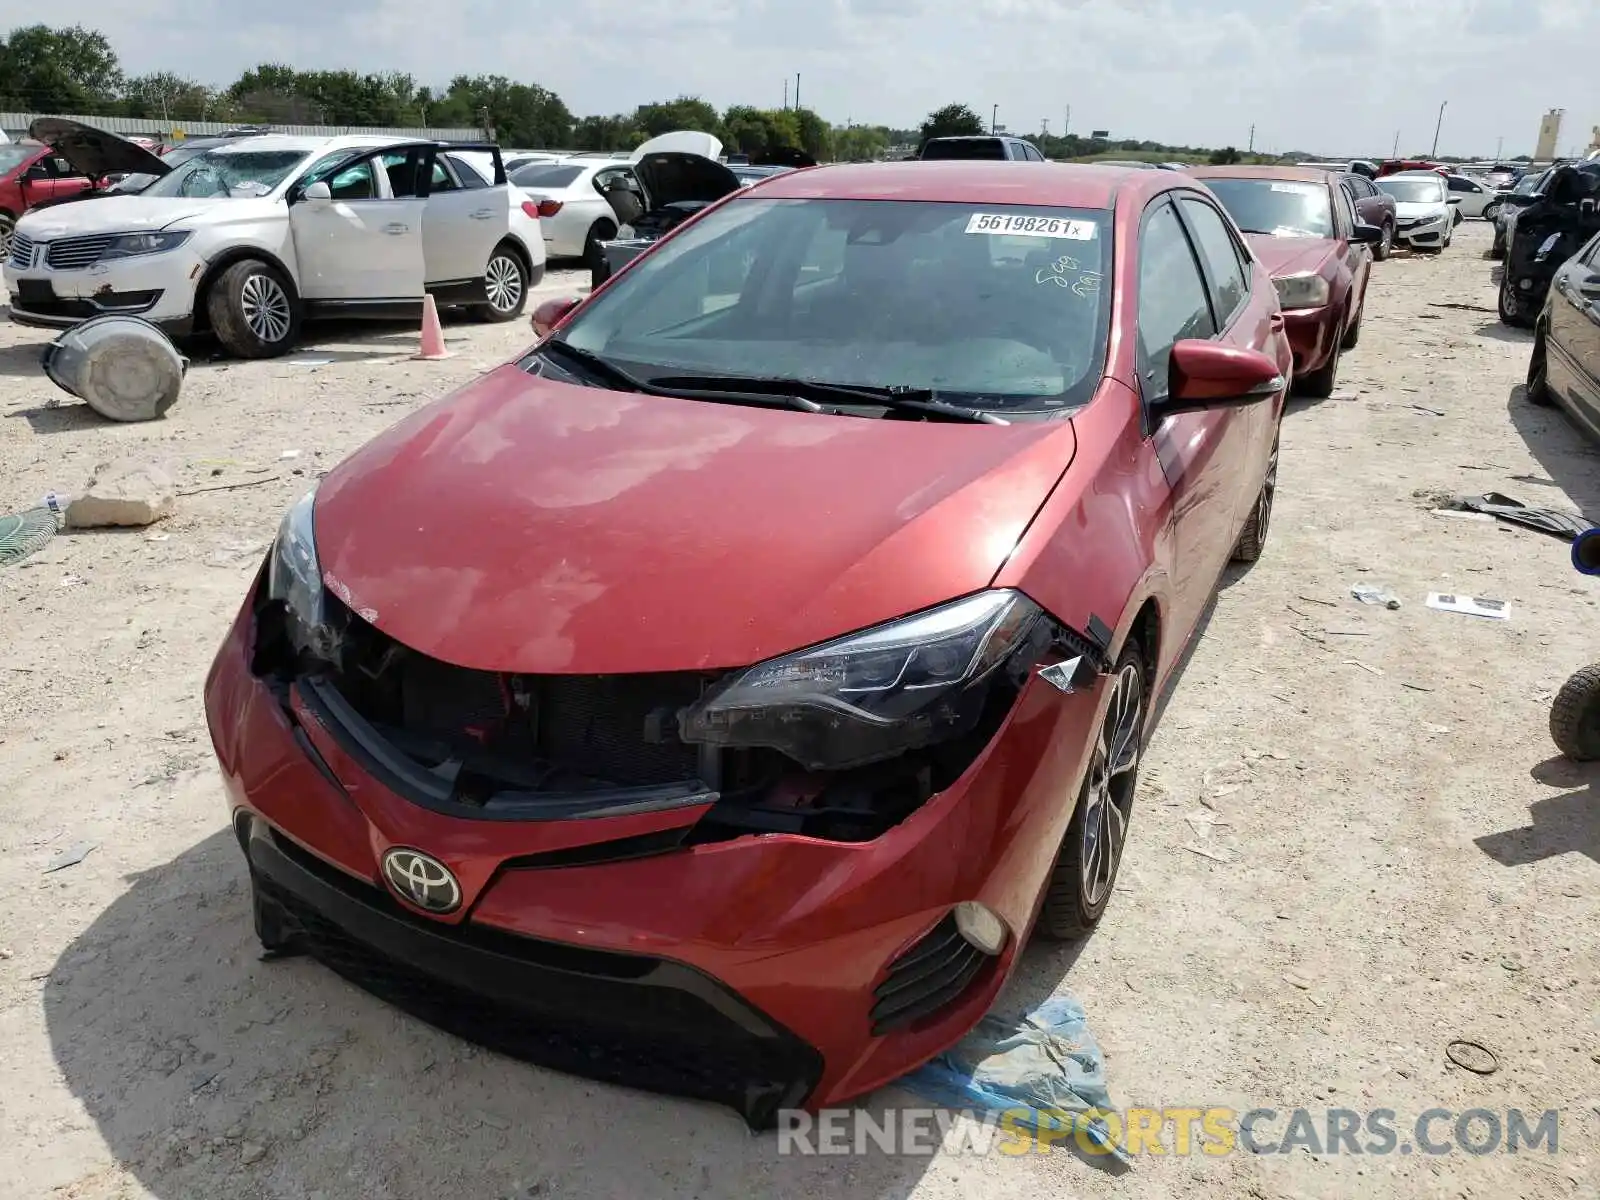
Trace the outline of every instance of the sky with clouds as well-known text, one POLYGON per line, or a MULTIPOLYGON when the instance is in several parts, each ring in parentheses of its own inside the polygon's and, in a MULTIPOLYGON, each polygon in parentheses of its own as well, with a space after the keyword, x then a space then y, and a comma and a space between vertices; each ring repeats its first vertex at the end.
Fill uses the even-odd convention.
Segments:
MULTIPOLYGON (((577 114, 628 110, 642 102, 691 93, 717 104, 779 105, 798 71, 803 102, 831 120, 913 126, 932 108, 957 100, 1017 131, 1060 130, 1069 105, 1073 132, 1096 130, 1178 144, 1245 146, 1254 123, 1257 148, 1374 156, 1390 153, 1398 131, 1402 153, 1430 148, 1441 101, 1448 103, 1439 149, 1442 154, 1489 155, 1503 137, 1506 154, 1531 153, 1541 114, 1553 106, 1567 109, 1561 152, 1587 143, 1600 115, 1600 4, 1593 0, 641 0, 574 0, 569 5, 531 4, 524 0, 341 0, 284 0, 244 7, 233 0, 73 0, 69 18, 109 34, 130 74, 164 69, 220 84, 262 60, 313 68, 397 69, 435 83, 460 73, 498 73, 552 87, 577 114)), ((5 26, 39 20, 38 9, 0 0, 5 26)))

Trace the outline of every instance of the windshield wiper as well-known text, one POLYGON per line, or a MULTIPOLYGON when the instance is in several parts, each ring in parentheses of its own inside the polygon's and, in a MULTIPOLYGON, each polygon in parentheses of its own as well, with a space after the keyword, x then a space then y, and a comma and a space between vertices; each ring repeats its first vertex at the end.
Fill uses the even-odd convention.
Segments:
POLYGON ((828 399, 847 404, 877 407, 967 422, 1004 425, 1010 422, 989 412, 950 403, 939 399, 934 389, 900 386, 882 388, 837 384, 814 380, 762 377, 658 377, 651 383, 682 387, 707 388, 716 387, 772 389, 790 393, 828 399))
POLYGON ((556 338, 547 341, 539 348, 544 354, 554 349, 625 390, 664 397, 756 406, 784 408, 812 413, 828 412, 823 406, 798 395, 743 391, 722 387, 723 380, 708 380, 710 387, 674 387, 638 377, 603 356, 556 338))

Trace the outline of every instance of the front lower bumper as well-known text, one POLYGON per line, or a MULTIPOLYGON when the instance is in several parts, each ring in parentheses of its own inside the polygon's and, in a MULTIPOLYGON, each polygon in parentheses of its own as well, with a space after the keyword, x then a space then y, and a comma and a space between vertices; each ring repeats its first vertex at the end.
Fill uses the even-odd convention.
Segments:
POLYGON ((1321 369, 1333 354, 1337 343, 1342 334, 1338 324, 1338 310, 1330 304, 1319 308, 1289 310, 1284 313, 1286 331, 1292 348, 1294 373, 1298 377, 1321 369))
POLYGON ((754 1128, 771 1128, 780 1109, 798 1107, 812 1091, 822 1072, 821 1054, 703 973, 656 957, 580 948, 468 926, 451 929, 409 914, 383 892, 330 867, 248 813, 240 813, 234 827, 247 854, 253 886, 256 928, 264 944, 279 951, 305 950, 354 983, 440 1028, 500 1052, 555 1069, 733 1107, 754 1128))
POLYGON ((1401 221, 1397 226, 1395 239, 1410 246, 1428 248, 1442 246, 1445 238, 1453 226, 1453 217, 1448 215, 1444 217, 1427 220, 1401 221))

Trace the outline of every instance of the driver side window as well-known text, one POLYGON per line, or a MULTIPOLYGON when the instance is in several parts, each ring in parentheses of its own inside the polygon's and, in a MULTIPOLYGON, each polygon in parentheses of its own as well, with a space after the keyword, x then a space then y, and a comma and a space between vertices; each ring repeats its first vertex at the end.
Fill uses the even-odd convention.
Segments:
POLYGON ((1138 325, 1141 371, 1147 388, 1145 400, 1164 398, 1168 394, 1170 355, 1176 342, 1193 338, 1210 339, 1217 333, 1206 288, 1195 253, 1171 203, 1162 198, 1158 209, 1146 219, 1141 237, 1138 289, 1138 325))

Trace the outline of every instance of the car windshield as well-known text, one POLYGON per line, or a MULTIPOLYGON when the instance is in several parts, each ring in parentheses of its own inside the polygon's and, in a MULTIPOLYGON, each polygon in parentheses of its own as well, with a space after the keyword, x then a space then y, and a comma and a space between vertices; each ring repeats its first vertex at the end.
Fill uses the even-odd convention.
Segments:
POLYGON ((1380 187, 1401 203, 1442 203, 1445 198, 1445 186, 1443 180, 1438 177, 1428 178, 1410 178, 1388 177, 1380 182, 1380 187))
POLYGON ((39 152, 40 147, 33 145, 0 144, 0 174, 8 173, 39 152))
POLYGON ((292 174, 309 156, 305 150, 260 150, 220 147, 197 155, 158 181, 144 193, 149 196, 201 198, 241 198, 266 196, 292 174))
POLYGON ((593 168, 582 165, 554 165, 541 162, 524 166, 510 175, 510 182, 519 187, 550 189, 564 188, 572 184, 583 172, 593 168))
POLYGON ((1533 195, 1546 177, 1548 172, 1535 175, 1528 175, 1519 180, 1514 190, 1514 194, 1525 195, 1533 195))
POLYGON ((1260 178, 1208 178, 1203 181, 1216 194, 1242 231, 1276 236, 1330 238, 1335 235, 1329 187, 1322 183, 1260 178))
POLYGON ((862 388, 931 390, 937 399, 969 408, 1056 411, 1086 403, 1101 376, 1107 338, 1110 213, 1100 210, 1014 205, 824 199, 787 200, 752 197, 725 204, 663 242, 581 310, 563 332, 564 340, 647 379, 689 375, 801 380, 862 388))

